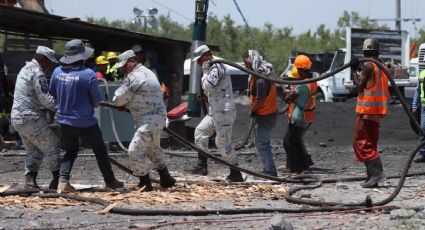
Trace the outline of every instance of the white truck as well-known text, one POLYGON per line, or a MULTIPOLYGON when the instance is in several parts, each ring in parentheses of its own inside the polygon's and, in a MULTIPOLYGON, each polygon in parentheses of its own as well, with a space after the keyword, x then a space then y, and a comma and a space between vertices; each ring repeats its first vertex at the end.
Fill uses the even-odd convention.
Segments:
POLYGON ((420 72, 423 70, 425 70, 425 43, 422 43, 419 47, 418 57, 418 61, 417 59, 418 65, 417 76, 419 76, 420 72))
MULTIPOLYGON (((346 41, 346 47, 335 52, 335 54, 328 72, 333 70, 338 67, 350 62, 351 58, 358 57, 363 57, 362 47, 364 39, 371 38, 375 38, 379 40, 380 44, 380 57, 383 61, 391 64, 394 78, 399 89, 404 93, 404 87, 415 87, 417 83, 417 76, 409 76, 409 58, 410 38, 407 31, 360 29, 347 27, 345 39, 346 41)), ((351 69, 348 68, 328 78, 320 81, 318 83, 319 88, 318 97, 323 97, 325 102, 330 102, 351 97, 356 95, 356 88, 351 78, 351 69)))

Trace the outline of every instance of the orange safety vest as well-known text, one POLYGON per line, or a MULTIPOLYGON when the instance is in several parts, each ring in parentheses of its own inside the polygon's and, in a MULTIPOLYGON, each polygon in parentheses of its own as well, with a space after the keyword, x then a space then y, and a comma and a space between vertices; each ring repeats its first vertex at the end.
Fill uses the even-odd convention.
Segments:
MULTIPOLYGON (((255 113, 259 115, 268 115, 273 113, 277 111, 278 110, 276 97, 277 97, 276 89, 276 85, 274 83, 267 81, 268 82, 270 86, 269 91, 264 100, 263 107, 256 111, 255 113)), ((250 94, 249 100, 251 105, 253 105, 257 100, 257 98, 252 93, 254 89, 255 83, 257 79, 256 77, 251 77, 249 84, 249 96, 250 94)))
POLYGON ((374 68, 374 84, 372 87, 366 88, 358 94, 357 98, 356 113, 360 114, 379 115, 386 115, 388 112, 388 99, 389 95, 388 86, 388 79, 386 75, 378 68, 376 64, 372 63, 374 68))
MULTIPOLYGON (((318 87, 317 82, 314 82, 306 84, 309 89, 310 94, 306 105, 303 110, 304 112, 304 120, 308 123, 310 123, 314 121, 315 117, 316 95, 317 91, 318 91, 318 87)), ((296 105, 297 99, 295 99, 295 101, 290 103, 289 106, 288 111, 287 113, 289 118, 291 118, 292 113, 296 105)), ((295 90, 295 86, 294 85, 293 90, 295 90)))

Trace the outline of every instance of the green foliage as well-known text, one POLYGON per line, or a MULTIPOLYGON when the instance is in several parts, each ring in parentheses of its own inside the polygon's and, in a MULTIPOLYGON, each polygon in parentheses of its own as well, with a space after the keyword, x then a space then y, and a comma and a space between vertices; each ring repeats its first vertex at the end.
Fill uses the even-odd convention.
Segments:
MULTIPOLYGON (((368 18, 360 16, 357 12, 353 12, 344 11, 338 20, 337 27, 334 31, 322 24, 314 30, 309 30, 303 33, 297 35, 293 34, 293 27, 276 28, 269 22, 265 23, 263 27, 259 28, 255 27, 252 28, 254 35, 269 61, 274 65, 276 74, 280 74, 286 66, 288 57, 296 55, 296 53, 301 51, 313 53, 331 51, 344 47, 345 43, 343 39, 345 35, 345 27, 352 27, 374 29, 389 29, 387 25, 380 25, 375 22, 370 22, 368 18)), ((243 25, 236 25, 231 15, 227 15, 220 19, 216 15, 210 14, 207 20, 207 43, 220 46, 220 51, 214 54, 229 60, 237 62, 242 62, 241 54, 249 49, 253 49, 258 50, 248 33, 247 28, 243 25)), ((191 41, 192 29, 193 25, 183 26, 172 20, 169 15, 161 15, 158 19, 159 29, 155 30, 134 24, 130 21, 121 20, 117 20, 110 22, 105 18, 96 19, 94 18, 87 18, 87 22, 139 32, 176 39, 191 41)), ((419 31, 419 35, 415 42, 425 42, 425 28, 419 31)))

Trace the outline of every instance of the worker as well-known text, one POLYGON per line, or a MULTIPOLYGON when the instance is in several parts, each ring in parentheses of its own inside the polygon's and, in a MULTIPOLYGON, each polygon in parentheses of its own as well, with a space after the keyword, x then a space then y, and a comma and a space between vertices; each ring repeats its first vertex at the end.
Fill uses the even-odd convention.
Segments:
POLYGON ((11 114, 12 123, 16 131, 20 134, 26 149, 25 170, 25 188, 39 188, 36 180, 40 166, 44 157, 46 157, 49 168, 52 174, 53 178, 49 186, 50 189, 56 189, 58 185, 60 161, 60 142, 58 138, 48 126, 46 119, 42 114, 42 109, 47 109, 54 112, 56 105, 54 98, 48 92, 48 85, 46 75, 50 74, 54 66, 58 62, 55 57, 55 53, 52 49, 42 46, 38 46, 34 58, 21 69, 17 77, 11 114))
POLYGON ((116 81, 121 81, 123 76, 118 67, 117 56, 118 55, 114 52, 108 52, 107 57, 109 64, 108 63, 106 74, 111 76, 116 81))
MULTIPOLYGON (((255 123, 254 128, 254 136, 256 149, 262 160, 263 166, 263 174, 273 176, 277 176, 277 173, 271 149, 271 144, 270 142, 272 129, 276 125, 277 111, 278 110, 277 101, 276 85, 272 82, 258 77, 254 75, 250 75, 249 85, 249 99, 251 107, 250 116, 253 117, 255 123)), ((268 76, 271 76, 272 72, 272 65, 264 60, 262 56, 255 50, 249 50, 242 55, 242 56, 245 67, 257 73, 268 76)))
MULTIPOLYGON (((286 167, 289 172, 294 173, 301 173, 304 171, 309 169, 313 164, 311 157, 307 152, 303 138, 304 135, 311 125, 315 118, 315 97, 318 87, 316 82, 305 84, 293 85, 290 91, 286 91, 285 100, 289 105, 287 113, 289 120, 286 135, 284 136, 283 143, 284 148, 287 155, 286 162, 286 167)), ((298 74, 300 79, 306 79, 312 77, 311 69, 312 63, 309 57, 302 55, 298 55, 295 60, 294 65, 297 69, 298 74)))
POLYGON ((0 57, 0 118, 1 136, 3 140, 10 140, 13 138, 11 133, 9 131, 10 122, 7 116, 8 112, 10 115, 10 110, 12 103, 13 99, 10 95, 11 84, 10 83, 7 76, 6 69, 7 69, 5 64, 1 56, 0 57))
POLYGON ((169 188, 175 185, 176 180, 170 175, 164 159, 164 153, 160 146, 160 136, 166 120, 166 109, 162 99, 161 87, 155 74, 150 70, 141 64, 135 54, 131 49, 118 56, 118 67, 122 68, 125 78, 124 83, 115 92, 112 103, 117 106, 124 106, 130 110, 137 127, 137 129, 129 146, 128 152, 131 160, 131 166, 134 175, 140 177, 139 187, 144 188, 144 191, 152 191, 153 189, 150 178, 149 173, 151 169, 156 169, 160 177, 160 186, 164 188, 169 188))
MULTIPOLYGON (((421 70, 419 74, 419 82, 416 88, 411 107, 413 113, 417 113, 417 109, 420 109, 420 123, 421 127, 425 132, 425 95, 424 88, 425 70, 421 70)), ((415 163, 425 163, 425 147, 420 147, 418 157, 417 156, 414 160, 415 163)), ((420 131, 419 133, 419 141, 421 142, 425 141, 425 137, 420 131)))
MULTIPOLYGON (((233 164, 237 166, 237 153, 232 146, 232 129, 236 116, 236 111, 233 99, 232 85, 230 76, 223 64, 215 64, 211 66, 210 63, 213 59, 210 49, 205 45, 201 45, 193 51, 193 61, 202 66, 202 72, 201 85, 207 98, 209 105, 208 113, 197 126, 195 130, 195 143, 203 149, 207 151, 209 138, 216 132, 215 143, 223 158, 233 164)), ((198 164, 190 171, 195 174, 207 175, 207 158, 198 154, 198 164)), ((242 182, 243 178, 240 171, 230 168, 230 173, 226 179, 232 182, 242 182)))
POLYGON ((294 66, 292 66, 290 73, 288 75, 289 78, 299 78, 299 76, 297 68, 294 66))
POLYGON ((107 68, 109 64, 109 62, 105 56, 101 55, 102 56, 98 56, 95 61, 96 63, 96 78, 99 79, 105 79, 109 81, 114 81, 114 78, 109 74, 107 74, 107 68))
MULTIPOLYGON (((385 178, 382 164, 377 147, 379 136, 379 125, 382 118, 386 116, 388 112, 388 100, 389 96, 388 85, 388 79, 384 72, 380 70, 374 62, 367 62, 363 64, 360 75, 353 71, 353 80, 357 87, 358 91, 356 110, 356 118, 353 143, 353 147, 357 161, 365 163, 367 174, 367 180, 361 184, 363 188, 368 188, 377 186, 379 182, 385 178)), ((379 42, 375 39, 366 39, 363 44, 363 53, 365 58, 372 58, 378 61, 382 62, 379 58, 379 42)), ((359 60, 355 58, 350 61, 352 70, 356 69, 359 64, 359 60)))
POLYGON ((84 139, 92 149, 95 155, 98 166, 102 174, 106 188, 113 189, 121 188, 125 185, 116 179, 112 170, 110 161, 102 135, 96 118, 94 115, 94 107, 97 107, 101 98, 97 81, 94 71, 84 66, 82 62, 92 55, 94 50, 85 46, 81 40, 75 39, 65 43, 65 55, 60 59, 61 65, 54 70, 50 83, 49 92, 57 101, 57 115, 65 152, 61 162, 58 193, 76 192, 75 188, 69 182, 73 165, 78 155, 79 145, 79 138, 84 139))

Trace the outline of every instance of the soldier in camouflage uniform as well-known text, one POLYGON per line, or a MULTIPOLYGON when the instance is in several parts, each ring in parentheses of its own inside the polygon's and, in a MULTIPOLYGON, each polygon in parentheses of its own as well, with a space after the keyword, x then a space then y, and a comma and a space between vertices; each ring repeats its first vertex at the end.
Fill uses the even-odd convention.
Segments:
MULTIPOLYGON (((237 165, 237 152, 233 149, 231 140, 232 134, 232 129, 236 116, 236 110, 233 100, 233 96, 231 80, 226 68, 221 64, 215 64, 210 66, 213 57, 208 46, 203 45, 194 50, 194 56, 193 60, 202 66, 203 75, 201 79, 201 85, 208 99, 209 107, 209 112, 198 125, 195 130, 195 143, 204 149, 208 149, 208 138, 216 132, 215 142, 217 147, 223 158, 233 164, 237 165)), ((207 159, 199 155, 198 163, 192 171, 192 173, 206 175, 207 173, 207 159)), ((243 181, 242 174, 238 171, 230 168, 230 173, 227 178, 231 182, 239 182, 243 181)))
POLYGON ((134 175, 139 176, 140 180, 139 187, 144 187, 145 192, 153 190, 149 175, 149 172, 152 168, 158 170, 160 177, 160 185, 165 188, 171 187, 175 184, 175 180, 169 173, 164 160, 164 155, 160 145, 160 135, 165 123, 166 117, 166 110, 162 98, 162 94, 161 87, 155 74, 150 70, 141 64, 132 50, 129 50, 118 56, 119 66, 123 71, 126 77, 122 86, 116 90, 113 100, 113 104, 117 106, 125 106, 131 113, 136 124, 137 129, 131 142, 128 150, 132 168, 134 175))
POLYGON ((39 188, 36 181, 38 171, 43 158, 46 157, 49 168, 52 172, 53 178, 49 186, 50 189, 56 189, 58 185, 59 170, 60 162, 60 142, 58 138, 48 126, 46 119, 42 114, 43 108, 55 112, 55 100, 48 92, 48 85, 46 76, 58 61, 55 58, 55 52, 47 47, 39 46, 33 59, 24 66, 20 71, 17 77, 15 89, 14 98, 11 114, 12 123, 21 136, 23 142, 26 148, 27 152, 25 163, 25 187, 39 188))

